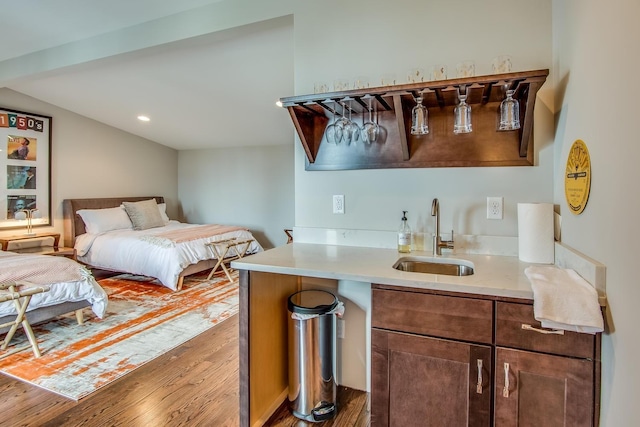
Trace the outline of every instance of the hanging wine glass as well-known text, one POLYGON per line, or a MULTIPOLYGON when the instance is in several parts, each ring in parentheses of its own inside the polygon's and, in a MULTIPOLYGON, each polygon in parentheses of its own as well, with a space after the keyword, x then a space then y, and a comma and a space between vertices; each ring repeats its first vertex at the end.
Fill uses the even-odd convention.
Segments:
POLYGON ((520 129, 519 106, 519 102, 513 99, 514 90, 506 90, 506 98, 501 102, 500 109, 500 119, 499 130, 515 130, 520 129))
POLYGON ((335 136, 335 140, 336 144, 342 143, 345 137, 345 128, 349 121, 346 116, 346 107, 344 103, 340 102, 342 109, 342 117, 336 121, 334 129, 335 136))
POLYGON ((348 109, 349 113, 348 122, 344 125, 343 132, 343 137, 345 144, 350 144, 351 142, 355 142, 359 139, 360 130, 359 126, 352 120, 351 116, 352 114, 351 101, 348 101, 348 109))
POLYGON ((428 122, 428 111, 426 107, 422 104, 423 100, 423 97, 419 95, 420 96, 414 97, 414 99, 417 105, 413 107, 412 111, 411 134, 414 135, 425 135, 429 133, 428 122))
POLYGON ((325 137, 328 143, 335 144, 339 143, 336 139, 336 128, 337 118, 336 107, 336 103, 334 100, 333 104, 333 108, 332 113, 333 122, 326 127, 325 132, 325 137))
POLYGON ((458 92, 459 103, 454 109, 454 134, 459 134, 472 132, 471 113, 471 107, 466 102, 467 95, 465 93, 464 95, 458 92))
POLYGON ((372 107, 371 102, 373 98, 369 97, 368 102, 368 121, 363 124, 361 133, 363 142, 369 143, 373 143, 377 140, 379 132, 379 125, 372 120, 372 107))

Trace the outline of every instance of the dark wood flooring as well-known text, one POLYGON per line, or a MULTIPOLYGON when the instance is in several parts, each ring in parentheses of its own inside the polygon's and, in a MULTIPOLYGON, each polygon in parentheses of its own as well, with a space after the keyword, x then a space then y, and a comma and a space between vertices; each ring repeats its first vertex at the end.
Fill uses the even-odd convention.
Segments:
MULTIPOLYGON (((77 402, 1 374, 0 385, 0 426, 125 426, 129 427, 168 426, 239 426, 238 343, 238 314, 77 402)), ((307 423, 292 416, 284 405, 274 415, 267 425, 280 426, 369 426, 367 393, 340 387, 338 395, 339 412, 336 419, 322 423, 307 423)))

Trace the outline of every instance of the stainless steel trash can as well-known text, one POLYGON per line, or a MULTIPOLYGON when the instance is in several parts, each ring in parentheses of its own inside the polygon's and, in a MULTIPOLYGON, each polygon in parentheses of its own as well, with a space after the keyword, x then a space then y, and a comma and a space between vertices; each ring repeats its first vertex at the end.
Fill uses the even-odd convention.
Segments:
POLYGON ((288 300, 289 319, 288 323, 289 359, 289 388, 288 399, 293 415, 306 421, 317 422, 333 418, 337 414, 334 357, 335 310, 339 303, 338 299, 330 292, 319 290, 303 290, 290 296, 288 300))

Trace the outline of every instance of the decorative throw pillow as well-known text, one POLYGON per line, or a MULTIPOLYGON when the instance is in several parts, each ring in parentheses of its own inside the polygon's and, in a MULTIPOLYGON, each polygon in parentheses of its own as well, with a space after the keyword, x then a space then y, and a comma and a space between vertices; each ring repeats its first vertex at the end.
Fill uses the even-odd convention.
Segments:
POLYGON ((132 229, 133 227, 132 223, 126 211, 120 207, 114 207, 116 208, 94 209, 82 209, 77 211, 78 215, 83 219, 87 233, 92 234, 98 234, 109 231, 123 229, 132 229))
POLYGON ((167 214, 166 213, 166 203, 159 203, 158 206, 159 211, 162 218, 165 224, 165 225, 169 223, 170 220, 167 214))
POLYGON ((133 225, 133 230, 145 230, 150 228, 161 227, 165 225, 157 204, 155 199, 148 200, 137 202, 123 202, 123 205, 133 225))

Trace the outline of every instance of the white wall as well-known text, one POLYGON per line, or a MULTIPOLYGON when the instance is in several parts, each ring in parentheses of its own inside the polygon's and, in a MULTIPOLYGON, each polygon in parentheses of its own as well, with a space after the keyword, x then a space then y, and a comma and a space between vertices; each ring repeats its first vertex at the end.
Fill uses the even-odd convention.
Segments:
MULTIPOLYGON (((309 1, 294 14, 296 94, 313 93, 314 81, 325 81, 332 85, 333 79, 367 75, 371 82, 378 82, 383 73, 394 73, 402 82, 408 70, 415 67, 429 68, 441 63, 448 65, 449 76, 455 77, 455 66, 460 60, 475 60, 477 74, 491 73, 490 63, 495 56, 509 54, 513 57, 514 71, 550 68, 552 58, 551 25, 551 1, 496 0, 477 2, 459 0, 411 1, 332 1, 309 1)), ((415 232, 433 232, 434 226, 430 211, 432 198, 440 198, 442 230, 448 232, 453 228, 457 234, 517 236, 517 202, 553 202, 553 82, 548 80, 539 93, 535 114, 535 167, 393 169, 328 172, 304 171, 304 154, 300 143, 296 142, 296 226, 369 230, 397 230, 403 210, 408 210, 409 224, 415 232), (505 220, 486 220, 486 196, 504 196, 505 220), (345 194, 345 215, 332 215, 332 194, 345 194)))
POLYGON ((294 184, 293 180, 294 158, 293 144, 267 147, 247 147, 201 150, 184 150, 179 152, 179 197, 184 218, 190 223, 216 223, 231 224, 248 227, 260 243, 267 249, 287 243, 283 229, 292 228, 294 219, 294 184))
POLYGON ((640 65, 638 46, 640 30, 636 20, 640 14, 640 3, 636 0, 616 0, 608 2, 593 0, 554 0, 554 76, 558 83, 557 109, 555 201, 561 206, 563 215, 563 242, 607 265, 608 331, 603 338, 602 408, 601 426, 627 426, 640 425, 636 394, 640 380, 638 326, 640 322, 638 307, 640 296, 637 267, 637 244, 640 240, 640 227, 638 219, 640 208, 637 186, 640 181, 640 170, 637 165, 640 154, 637 132, 639 86, 635 83, 640 65), (592 185, 588 205, 579 217, 569 213, 564 197, 563 175, 569 148, 576 139, 582 139, 589 149, 592 165, 592 185))
MULTIPOLYGON (((5 88, 0 88, 0 103, 3 107, 52 117, 51 179, 53 227, 40 227, 35 231, 54 231, 63 233, 62 210, 62 200, 72 198, 160 195, 165 196, 168 206, 168 214, 174 217, 177 213, 178 196, 177 185, 177 169, 178 155, 177 151, 121 131, 90 119, 5 88)), ((2 231, 1 235, 14 235, 16 230, 2 231)))
POLYGON ((179 196, 183 218, 190 223, 223 223, 248 227, 265 249, 285 244, 287 239, 283 230, 294 227, 294 132, 287 111, 276 107, 275 103, 278 97, 289 95, 293 92, 294 69, 293 60, 293 19, 289 14, 284 19, 279 19, 274 26, 249 36, 237 37, 234 47, 236 51, 218 60, 227 61, 230 72, 235 69, 236 73, 228 78, 228 83, 231 88, 246 84, 241 80, 248 75, 258 83, 264 93, 277 92, 276 88, 289 88, 287 93, 276 93, 270 105, 264 105, 249 97, 241 99, 246 108, 229 110, 231 114, 221 121, 214 108, 210 112, 212 119, 203 129, 203 134, 208 135, 214 143, 223 143, 227 147, 196 150, 180 150, 178 172, 179 196), (259 140, 250 140, 251 146, 237 147, 225 137, 231 131, 239 142, 248 142, 245 129, 258 126, 257 115, 264 115, 267 108, 270 114, 275 112, 284 125, 259 129, 264 136, 259 140), (260 53, 248 47, 259 38, 261 47, 266 43, 271 46, 260 53))
MULTIPOLYGON (((552 59, 551 0, 534 2, 505 0, 475 2, 458 0, 414 1, 351 1, 326 0, 298 3, 294 15, 295 53, 295 88, 298 95, 313 93, 314 83, 320 81, 332 85, 334 79, 365 76, 376 86, 382 74, 394 73, 401 83, 409 69, 419 67, 427 69, 436 64, 446 64, 453 78, 457 62, 470 59, 476 62, 476 74, 489 74, 491 61, 495 56, 508 54, 513 57, 514 71, 550 68, 552 59)), ((539 92, 535 113, 535 167, 392 169, 319 172, 304 170, 305 155, 300 143, 296 140, 295 177, 295 227, 395 231, 400 224, 401 210, 408 210, 409 224, 415 232, 433 232, 434 226, 430 211, 432 198, 440 198, 442 230, 448 233, 453 228, 457 234, 517 236, 517 202, 553 202, 553 81, 548 80, 539 92), (486 196, 503 196, 505 204, 505 220, 486 220, 486 196), (331 209, 332 194, 345 194, 345 215, 334 215, 331 209)), ((367 361, 362 342, 349 334, 341 341, 342 367, 349 366, 350 374, 340 373, 342 384, 359 389, 366 389, 367 361)), ((363 330, 354 336, 368 338, 367 311, 347 310, 344 318, 348 330, 359 324, 363 330)), ((339 288, 340 298, 350 301, 351 296, 339 288)))

